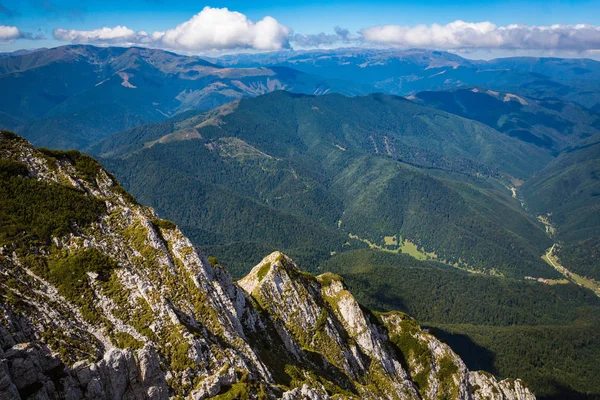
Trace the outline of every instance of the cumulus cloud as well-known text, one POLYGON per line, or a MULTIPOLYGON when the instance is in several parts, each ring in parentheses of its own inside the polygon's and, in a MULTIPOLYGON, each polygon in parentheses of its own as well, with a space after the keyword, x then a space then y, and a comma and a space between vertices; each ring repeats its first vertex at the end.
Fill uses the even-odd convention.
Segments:
POLYGON ((0 25, 0 44, 6 44, 11 42, 17 39, 40 40, 46 39, 40 32, 36 36, 31 33, 25 32, 20 31, 16 26, 12 26, 0 25))
POLYGON ((173 48, 200 51, 205 50, 243 48, 252 48, 260 50, 278 50, 288 47, 288 37, 291 32, 290 29, 280 24, 273 18, 268 16, 255 23, 249 20, 244 14, 230 11, 226 8, 217 8, 205 7, 202 11, 187 21, 170 30, 154 33, 161 36, 159 40, 167 46, 173 48))
POLYGON ((235 49, 279 50, 290 47, 288 39, 292 32, 290 28, 280 24, 273 18, 268 16, 257 22, 250 21, 243 13, 230 11, 226 8, 217 8, 205 7, 202 11, 195 15, 189 20, 180 24, 172 29, 150 33, 143 31, 136 32, 124 26, 108 27, 89 31, 56 29, 52 33, 57 40, 79 43, 113 44, 115 43, 140 44, 179 50, 200 51, 235 49))
POLYGON ((600 49, 600 27, 585 24, 573 25, 532 26, 518 25, 497 26, 490 22, 471 23, 462 21, 456 21, 445 25, 419 25, 412 27, 396 25, 390 25, 378 26, 362 29, 360 33, 366 42, 373 43, 406 47, 415 47, 457 49, 471 48, 488 49, 570 50, 581 51, 600 49))
POLYGON ((20 31, 16 26, 12 26, 0 25, 0 44, 6 44, 11 43, 16 39, 41 40, 46 38, 41 34, 34 35, 30 33, 20 31))
POLYGON ((581 52, 600 49, 600 27, 586 24, 541 26, 515 25, 498 26, 490 22, 466 22, 458 20, 445 25, 438 24, 409 26, 395 25, 374 26, 362 29, 356 34, 339 27, 334 28, 334 33, 297 34, 268 15, 258 22, 250 21, 244 14, 223 8, 206 7, 193 17, 171 29, 153 32, 135 31, 124 26, 107 27, 91 30, 77 30, 55 29, 52 34, 58 40, 76 43, 140 45, 192 52, 203 52, 224 50, 245 49, 264 51, 274 51, 291 48, 291 44, 297 48, 334 47, 347 44, 363 46, 387 46, 433 48, 458 51, 487 49, 524 50, 564 50, 581 52))
POLYGON ((125 43, 135 41, 138 35, 132 30, 124 26, 117 26, 113 28, 106 27, 93 30, 74 30, 56 29, 52 32, 55 39, 75 43, 103 43, 108 44, 125 43))
POLYGON ((14 26, 10 26, 0 25, 0 41, 12 41, 12 40, 21 38, 23 35, 18 28, 14 26))

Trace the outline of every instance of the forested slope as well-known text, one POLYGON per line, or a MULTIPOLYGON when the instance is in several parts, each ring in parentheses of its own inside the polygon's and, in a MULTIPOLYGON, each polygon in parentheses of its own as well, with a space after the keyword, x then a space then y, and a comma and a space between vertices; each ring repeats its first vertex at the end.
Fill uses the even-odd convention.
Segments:
MULTIPOLYGON (((540 259, 541 253, 552 244, 540 224, 523 210, 508 188, 514 176, 527 176, 546 157, 534 146, 511 139, 486 126, 399 98, 380 95, 351 98, 335 95, 314 97, 277 92, 272 94, 228 105, 216 111, 157 126, 151 125, 111 137, 95 148, 103 158, 103 162, 140 199, 176 221, 198 244, 210 245, 216 256, 223 258, 233 242, 242 247, 279 247, 294 254, 300 261, 321 262, 332 253, 365 246, 364 240, 383 246, 385 237, 401 237, 452 265, 521 277, 526 275, 552 277, 558 274, 540 259)), ((244 267, 238 264, 235 271, 241 274, 244 267)))

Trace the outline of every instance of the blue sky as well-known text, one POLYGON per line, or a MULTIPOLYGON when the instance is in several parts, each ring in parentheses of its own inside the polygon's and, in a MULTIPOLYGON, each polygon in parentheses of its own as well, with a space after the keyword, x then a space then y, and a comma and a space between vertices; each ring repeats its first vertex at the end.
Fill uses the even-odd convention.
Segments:
MULTIPOLYGON (((277 38, 283 37, 284 33, 305 34, 333 33, 334 26, 348 29, 350 36, 357 36, 361 45, 408 46, 414 43, 406 38, 406 29, 422 24, 429 26, 433 24, 445 25, 458 20, 474 23, 489 21, 498 27, 516 24, 534 27, 554 25, 569 26, 586 23, 594 28, 600 26, 600 1, 544 1, 540 0, 520 1, 469 0, 457 1, 339 1, 316 0, 308 2, 282 0, 278 1, 212 1, 208 3, 193 1, 167 0, 0 0, 0 26, 15 27, 21 32, 18 39, 4 39, 0 45, 0 51, 9 51, 24 48, 51 47, 75 41, 102 44, 119 44, 117 39, 106 40, 86 39, 76 32, 121 26, 133 31, 158 32, 169 31, 200 13, 206 5, 215 9, 224 7, 245 15, 249 21, 257 22, 268 16, 273 17, 279 25, 286 28, 277 34, 277 38), (383 25, 398 26, 395 30, 368 32, 362 30, 383 25), (73 34, 56 35, 56 28, 73 34), (365 33, 370 33, 369 40, 365 40, 365 33)), ((480 54, 490 51, 494 54, 515 51, 513 47, 521 47, 520 52, 568 52, 570 46, 574 46, 578 52, 586 51, 585 56, 596 55, 596 39, 600 43, 600 29, 578 32, 587 42, 580 46, 571 42, 543 44, 519 43, 486 48, 490 41, 478 41, 475 45, 468 40, 469 52, 480 54)), ((174 50, 202 53, 211 50, 210 45, 178 47, 183 40, 175 39, 167 44, 153 40, 151 45, 158 47, 170 46, 174 50)), ((257 47, 252 40, 245 41, 239 40, 221 50, 217 45, 214 50, 234 51, 237 45, 255 50, 276 49, 277 45, 257 47)), ((462 43, 456 44, 443 42, 437 39, 424 43, 423 47, 461 47, 462 43)), ((126 41, 136 43, 140 40, 128 37, 126 41)), ((292 47, 297 48, 298 44, 290 37, 292 47)), ((470 31, 460 30, 461 38, 470 31)), ((571 38, 570 31, 560 32, 571 38)), ((212 17, 207 13, 202 21, 212 17)), ((287 43, 277 42, 285 47, 287 43)), ((423 34, 434 34, 430 31, 423 34)))

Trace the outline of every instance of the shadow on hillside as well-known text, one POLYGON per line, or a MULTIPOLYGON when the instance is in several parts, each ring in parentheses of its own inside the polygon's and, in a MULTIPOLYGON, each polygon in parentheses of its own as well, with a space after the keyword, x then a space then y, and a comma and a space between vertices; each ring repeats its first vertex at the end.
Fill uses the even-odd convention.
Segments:
POLYGON ((546 383, 548 392, 550 392, 553 394, 545 395, 538 395, 537 398, 539 400, 600 400, 600 393, 592 394, 584 394, 576 391, 564 385, 553 379, 548 379, 548 382, 546 383))
POLYGON ((443 342, 448 344, 462 359, 465 363, 468 369, 472 371, 483 370, 496 375, 497 371, 495 370, 494 363, 495 355, 488 349, 473 342, 468 336, 461 334, 453 333, 434 327, 430 327, 424 326, 429 332, 443 342))
MULTIPOLYGON (((446 343, 462 358, 469 370, 473 371, 482 370, 489 372, 497 376, 497 372, 494 366, 495 356, 491 351, 484 347, 476 344, 467 336, 462 334, 452 333, 436 327, 432 327, 422 326, 440 340, 446 343)), ((536 395, 538 400, 600 400, 600 393, 590 394, 585 394, 574 390, 557 381, 556 379, 548 377, 537 384, 538 389, 542 386, 546 395, 536 395)))

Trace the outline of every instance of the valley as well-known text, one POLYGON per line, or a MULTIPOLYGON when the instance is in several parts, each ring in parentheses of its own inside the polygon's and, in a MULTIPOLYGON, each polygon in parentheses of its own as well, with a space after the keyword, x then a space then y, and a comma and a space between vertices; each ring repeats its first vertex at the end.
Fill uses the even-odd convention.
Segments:
MULTIPOLYGON (((198 136, 192 140, 164 142, 161 146, 146 147, 145 143, 156 140, 158 135, 173 137, 171 128, 150 136, 158 127, 152 125, 141 128, 135 135, 124 133, 101 143, 103 163, 116 174, 124 185, 140 198, 148 197, 149 204, 166 213, 186 229, 193 229, 193 215, 201 215, 204 225, 211 219, 210 213, 223 213, 235 203, 248 211, 233 214, 240 218, 235 226, 254 226, 253 222, 242 222, 261 210, 274 209, 265 221, 262 229, 273 230, 267 234, 276 240, 279 223, 273 217, 302 220, 308 235, 329 236, 327 240, 313 243, 323 256, 313 261, 319 262, 331 253, 343 251, 349 233, 373 243, 382 243, 389 231, 396 231, 419 248, 436 249, 437 256, 451 264, 479 266, 474 269, 506 274, 537 275, 550 278, 557 273, 538 257, 551 244, 538 222, 523 211, 520 204, 506 192, 502 176, 527 163, 525 154, 535 154, 538 150, 511 143, 478 124, 468 126, 491 143, 479 141, 473 151, 486 151, 487 165, 467 157, 464 148, 472 145, 469 138, 460 137, 455 144, 439 148, 442 155, 423 148, 438 146, 443 139, 443 129, 423 131, 410 116, 413 112, 432 113, 428 118, 437 119, 437 112, 395 97, 371 96, 349 98, 333 95, 319 96, 292 96, 280 91, 263 97, 241 101, 233 112, 221 116, 219 125, 203 124, 204 118, 212 118, 212 114, 199 115, 177 123, 180 129, 196 128, 198 136), (220 203, 204 203, 199 210, 194 203, 183 201, 193 189, 204 197, 207 189, 223 191, 216 176, 232 177, 220 203), (177 215, 171 213, 155 202, 155 195, 161 192, 179 199, 177 215), (486 249, 471 240, 474 229, 479 229, 483 238, 490 237, 486 249), (350 125, 352 111, 359 107, 366 121, 350 125), (531 269, 510 272, 516 257, 529 265, 531 269), (521 253, 505 254, 501 246, 523 248, 521 253), (376 152, 386 141, 392 152, 383 156, 376 152), (502 154, 487 151, 497 140, 502 154), (450 234, 450 225, 463 231, 464 236, 450 234), (413 147, 420 155, 418 160, 405 151, 413 147), (434 214, 445 212, 441 226, 434 214), (385 124, 394 124, 394 130, 403 134, 393 134, 385 124), (371 129, 371 139, 362 137, 362 132, 371 129), (125 137, 133 138, 137 141, 126 145, 125 137), (250 158, 241 154, 254 154, 263 156, 250 158), (237 175, 253 177, 238 181, 237 175), (173 179, 189 182, 175 185, 173 179), (235 152, 226 149, 231 147, 235 138, 235 152), (134 170, 145 171, 140 174, 130 174, 134 170), (117 142, 122 150, 111 147, 117 142), (490 235, 499 235, 493 241, 490 235)), ((448 128, 469 123, 441 113, 448 128)), ((292 252, 294 235, 286 235, 287 244, 276 244, 292 252)), ((238 236, 225 235, 223 245, 242 239, 238 236)), ((197 237, 213 247, 216 240, 197 237)), ((350 249, 359 245, 357 240, 350 240, 350 249)), ((214 230, 225 233, 225 227, 220 224, 214 230)), ((217 224, 224 220, 216 215, 214 220, 217 224)), ((224 260, 225 254, 214 254, 224 260)), ((277 245, 269 239, 265 244, 277 245)))

